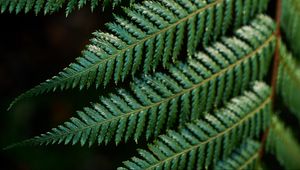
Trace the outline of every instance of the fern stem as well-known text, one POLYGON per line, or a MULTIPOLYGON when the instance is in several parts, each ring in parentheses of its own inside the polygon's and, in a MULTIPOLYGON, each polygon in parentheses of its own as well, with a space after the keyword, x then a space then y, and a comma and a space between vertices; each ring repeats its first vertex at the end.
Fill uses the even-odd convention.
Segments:
POLYGON ((261 148, 259 150, 259 158, 261 159, 263 156, 265 151, 265 147, 266 141, 268 137, 270 129, 272 125, 271 124, 269 128, 268 126, 263 134, 261 142, 261 148))
POLYGON ((271 84, 272 90, 272 94, 273 108, 274 108, 276 96, 276 87, 277 77, 280 60, 280 54, 279 50, 280 42, 281 33, 280 28, 281 8, 281 0, 277 0, 276 11, 276 33, 275 33, 277 38, 276 42, 276 46, 274 60, 272 74, 272 80, 271 84))
MULTIPOLYGON (((274 59, 272 73, 271 85, 272 91, 271 97, 272 101, 272 105, 273 109, 274 109, 276 101, 276 87, 277 77, 279 69, 280 57, 280 51, 279 51, 281 35, 280 27, 281 11, 281 0, 277 0, 276 9, 276 29, 275 36, 277 37, 276 42, 275 54, 274 59)), ((261 148, 259 152, 259 156, 261 159, 264 154, 264 150, 267 137, 269 133, 271 127, 268 127, 265 131, 262 137, 261 144, 261 148)))
POLYGON ((245 117, 241 119, 237 122, 234 124, 229 128, 218 134, 214 136, 213 136, 207 140, 190 147, 190 148, 183 150, 183 151, 176 154, 155 164, 154 164, 147 168, 148 169, 153 169, 153 168, 158 166, 158 165, 163 163, 169 160, 174 159, 174 158, 186 153, 199 147, 200 146, 210 142, 211 141, 225 134, 230 131, 236 127, 241 124, 248 119, 253 116, 262 109, 268 104, 271 102, 271 96, 269 96, 264 102, 260 104, 260 106, 256 108, 245 116, 245 117))

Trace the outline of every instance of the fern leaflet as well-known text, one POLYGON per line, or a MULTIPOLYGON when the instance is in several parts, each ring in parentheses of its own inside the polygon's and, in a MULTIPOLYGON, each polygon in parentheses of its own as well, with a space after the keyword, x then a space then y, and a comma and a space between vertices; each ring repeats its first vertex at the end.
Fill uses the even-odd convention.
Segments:
MULTIPOLYGON (((267 0, 252 1, 258 4, 252 7, 256 8, 237 6, 238 1, 240 5, 244 0, 212 0, 208 1, 200 0, 163 0, 158 2, 149 1, 145 1, 141 4, 134 5, 129 9, 125 9, 126 17, 115 15, 114 22, 107 23, 108 33, 99 31, 94 33, 95 37, 83 52, 81 57, 77 58, 75 63, 71 64, 56 76, 44 82, 16 98, 11 105, 24 98, 36 95, 53 90, 74 88, 78 86, 80 89, 87 88, 94 84, 98 87, 102 85, 106 86, 113 78, 115 82, 123 81, 130 72, 133 76, 142 67, 145 74, 154 69, 161 63, 166 67, 172 62, 170 60, 175 61, 183 48, 183 44, 187 44, 187 50, 189 55, 194 54, 196 48, 201 42, 206 46, 211 39, 217 39, 223 30, 224 35, 231 24, 236 22, 246 14, 249 15, 252 13, 245 11, 249 10, 257 12, 261 12, 267 4, 267 0), (236 11, 235 17, 232 19, 231 11, 236 11)), ((237 23, 237 28, 242 23, 237 23)), ((251 16, 245 18, 249 19, 251 16)))
POLYGON ((299 169, 300 165, 300 146, 298 142, 294 137, 291 131, 287 128, 285 126, 279 119, 277 116, 273 115, 272 118, 272 123, 268 136, 266 146, 266 150, 274 155, 280 163, 282 165, 287 169, 299 169))
POLYGON ((161 167, 165 169, 184 169, 185 166, 188 169, 201 169, 215 166, 219 158, 226 158, 241 140, 246 140, 250 137, 258 136, 262 130, 268 127, 271 110, 270 89, 264 83, 256 83, 253 92, 247 92, 242 96, 233 99, 222 109, 218 110, 213 114, 206 114, 203 119, 198 120, 188 124, 177 132, 175 131, 168 131, 166 135, 161 135, 153 144, 149 145, 149 151, 143 150, 139 150, 139 154, 141 158, 134 157, 129 161, 124 162, 126 168, 119 168, 122 169, 155 169, 161 167))
POLYGON ((45 15, 46 14, 51 14, 57 11, 63 7, 64 6, 66 6, 66 15, 70 14, 76 7, 80 9, 84 6, 89 2, 91 7, 92 12, 99 4, 103 4, 102 5, 103 10, 108 7, 114 7, 126 2, 127 3, 132 3, 136 0, 82 0, 0 0, 0 8, 2 13, 8 10, 10 13, 14 12, 17 14, 23 11, 27 13, 32 10, 37 14, 41 12, 43 10, 45 15))
POLYGON ((295 57, 300 58, 300 50, 299 46, 300 42, 300 35, 299 31, 300 27, 300 5, 299 0, 283 0, 282 3, 282 8, 281 23, 281 27, 286 38, 288 42, 289 47, 291 48, 293 53, 295 57))
POLYGON ((281 41, 280 52, 280 60, 279 71, 277 79, 277 91, 282 98, 282 99, 284 103, 298 119, 300 122, 300 68, 297 62, 293 57, 287 50, 284 44, 281 41))
POLYGON ((79 142, 83 145, 87 142, 91 145, 97 141, 99 144, 103 142, 107 143, 113 139, 117 144, 123 139, 127 140, 132 137, 137 141, 144 132, 147 139, 158 136, 165 129, 172 128, 175 123, 182 125, 188 121, 199 118, 202 112, 209 111, 215 106, 227 101, 230 97, 238 95, 248 87, 249 82, 261 79, 268 71, 269 63, 275 47, 274 24, 272 20, 265 16, 261 15, 249 25, 237 30, 234 38, 223 38, 222 43, 218 42, 210 47, 205 48, 206 53, 199 53, 188 59, 186 64, 181 63, 176 66, 171 66, 168 74, 157 73, 153 76, 147 76, 141 80, 137 79, 131 84, 131 93, 121 89, 117 94, 112 94, 108 97, 101 97, 100 102, 90 107, 78 112, 80 118, 73 118, 69 121, 48 133, 34 139, 35 143, 43 144, 48 143, 67 143, 71 142, 75 144, 79 142))
POLYGON ((236 170, 253 169, 257 169, 258 164, 257 163, 257 162, 259 158, 260 144, 257 142, 249 139, 245 142, 247 143, 244 143, 229 156, 229 157, 222 161, 219 161, 214 169, 217 170, 231 170, 235 169, 236 170))

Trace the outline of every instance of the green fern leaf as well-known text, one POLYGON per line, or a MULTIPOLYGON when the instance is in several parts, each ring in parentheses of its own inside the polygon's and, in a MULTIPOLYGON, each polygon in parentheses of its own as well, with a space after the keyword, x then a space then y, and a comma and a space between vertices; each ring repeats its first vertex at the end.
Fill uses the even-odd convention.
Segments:
POLYGON ((66 15, 68 15, 76 8, 80 9, 84 6, 89 2, 90 2, 92 12, 101 2, 103 10, 109 7, 113 7, 126 3, 131 4, 135 1, 140 1, 138 0, 86 0, 0 0, 0 5, 1 11, 2 13, 8 10, 12 13, 12 12, 16 12, 16 14, 21 13, 19 12, 24 11, 26 13, 34 9, 35 13, 37 14, 41 12, 42 11, 44 11, 44 14, 51 14, 57 11, 63 7, 64 6, 66 6, 66 15))
POLYGON ((227 101, 230 97, 238 95, 248 87, 249 82, 261 79, 267 72, 269 63, 275 47, 274 24, 272 20, 265 16, 261 15, 249 25, 237 30, 234 38, 223 38, 222 43, 218 42, 210 47, 205 48, 206 53, 199 53, 188 59, 186 64, 183 63, 170 67, 169 74, 157 73, 153 76, 146 76, 141 80, 137 79, 131 85, 131 93, 121 89, 115 94, 101 98, 99 103, 95 104, 91 107, 79 112, 79 118, 72 118, 70 121, 46 134, 34 139, 35 143, 45 144, 46 143, 58 143, 63 142, 66 144, 70 142, 74 144, 80 141, 82 145, 87 142, 91 145, 96 142, 101 143, 104 141, 106 143, 114 139, 117 144, 123 139, 127 140, 133 138, 137 141, 144 131, 147 139, 158 136, 165 129, 172 128, 175 123, 182 125, 188 121, 199 118, 203 112, 209 111, 215 106, 227 101))
POLYGON ((118 168, 121 169, 154 169, 158 168, 171 169, 212 169, 209 167, 214 167, 219 159, 228 157, 239 142, 247 140, 253 137, 256 131, 256 138, 264 128, 269 127, 269 121, 271 109, 270 89, 264 83, 256 83, 253 88, 253 92, 245 92, 243 96, 237 97, 233 99, 222 109, 217 110, 214 114, 206 114, 203 119, 198 120, 188 124, 177 132, 175 131, 168 131, 166 135, 161 135, 153 144, 149 145, 149 150, 139 150, 140 158, 134 156, 131 160, 123 162, 126 168, 118 168), (261 129, 256 129, 258 124, 260 124, 261 129), (225 147, 227 152, 223 152, 225 147))
POLYGON ((300 167, 300 146, 290 130, 281 122, 277 116, 273 115, 272 117, 272 121, 270 130, 268 134, 266 145, 266 148, 267 152, 274 154, 277 159, 280 163, 283 166, 287 169, 299 169, 300 167))
POLYGON ((247 140, 247 142, 242 144, 239 148, 234 150, 233 153, 231 153, 229 157, 222 161, 219 161, 214 169, 217 170, 231 170, 236 169, 234 170, 253 169, 257 169, 258 163, 257 164, 259 157, 260 145, 258 142, 251 140, 247 140))
POLYGON ((279 95, 282 99, 284 103, 290 110, 298 119, 300 122, 300 69, 299 65, 295 59, 293 57, 287 50, 284 44, 281 41, 280 52, 280 63, 278 71, 277 82, 277 91, 279 95))
POLYGON ((299 0, 283 0, 281 9, 282 7, 281 23, 282 33, 284 33, 286 39, 289 47, 290 47, 295 57, 300 58, 300 51, 299 47, 300 41, 300 35, 299 31, 300 27, 300 5, 299 0))
MULTIPOLYGON (((88 88, 94 83, 98 87, 104 84, 105 87, 113 78, 116 83, 124 79, 130 72, 133 76, 142 66, 144 74, 154 70, 160 62, 166 67, 172 62, 176 60, 184 44, 187 44, 187 50, 189 55, 193 54, 196 48, 201 42, 205 45, 209 43, 211 39, 217 39, 222 27, 224 34, 231 24, 237 22, 238 18, 242 18, 246 10, 252 10, 257 11, 267 4, 267 0, 258 0, 257 9, 238 7, 232 4, 237 0, 216 0, 207 2, 202 0, 163 0, 159 2, 144 1, 144 3, 135 5, 129 9, 125 9, 127 16, 123 17, 115 15, 114 22, 106 24, 110 33, 95 32, 91 43, 83 53, 81 57, 77 58, 77 61, 52 78, 28 91, 15 99, 11 106, 25 97, 33 96, 53 90, 74 88, 78 86, 82 89, 85 87, 88 88), (244 12, 231 19, 231 12, 223 10, 229 10, 236 11, 235 8, 240 8, 244 12), (187 42, 184 37, 187 37, 187 42), (216 31, 216 35, 215 33, 213 27, 216 31)), ((242 24, 234 24, 239 26, 242 24)))

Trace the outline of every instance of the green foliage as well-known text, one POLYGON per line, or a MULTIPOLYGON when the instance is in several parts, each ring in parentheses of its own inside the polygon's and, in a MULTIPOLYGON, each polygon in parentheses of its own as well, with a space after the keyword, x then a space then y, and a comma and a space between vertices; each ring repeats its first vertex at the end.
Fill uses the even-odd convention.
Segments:
POLYGON ((108 7, 114 7, 121 4, 123 2, 130 3, 130 4, 134 2, 136 0, 0 0, 0 8, 2 13, 6 11, 9 11, 10 13, 14 12, 17 14, 23 11, 27 13, 32 10, 37 14, 43 11, 45 15, 46 14, 51 14, 57 11, 63 7, 64 6, 66 6, 66 15, 70 14, 74 9, 75 8, 81 9, 84 6, 88 3, 90 3, 91 8, 92 12, 100 3, 103 9, 104 9, 108 7))
POLYGON ((98 87, 110 83, 112 79, 116 82, 123 81, 129 74, 134 75, 141 69, 143 73, 147 73, 151 70, 155 70, 160 63, 166 67, 172 62, 176 61, 184 45, 186 45, 188 56, 193 55, 197 47, 201 42, 205 47, 210 42, 217 39, 221 34, 225 34, 230 26, 237 28, 246 23, 257 13, 264 11, 267 5, 267 0, 259 0, 249 3, 249 0, 211 0, 207 1, 199 0, 163 0, 159 2, 151 1, 145 1, 141 4, 132 5, 132 8, 125 9, 126 16, 114 15, 114 21, 107 24, 107 32, 98 31, 94 33, 94 37, 91 42, 82 53, 82 57, 77 58, 75 63, 71 64, 56 76, 44 82, 16 98, 12 105, 25 97, 33 96, 53 90, 59 89, 63 90, 71 88, 79 87, 80 89, 87 88, 94 84, 98 87))
POLYGON ((188 59, 186 64, 182 63, 170 67, 169 74, 157 73, 152 76, 146 76, 142 80, 136 79, 131 86, 131 93, 122 89, 116 94, 112 94, 108 97, 102 97, 98 103, 82 111, 78 112, 79 118, 74 118, 50 132, 29 141, 36 144, 61 143, 70 143, 75 144, 79 142, 83 145, 88 142, 91 146, 95 141, 99 144, 103 142, 107 143, 113 139, 118 144, 122 139, 126 141, 132 137, 137 141, 144 132, 148 140, 152 136, 156 137, 165 129, 172 128, 176 123, 182 125, 187 122, 198 118, 206 111, 210 111, 214 106, 218 106, 222 103, 227 101, 230 97, 238 95, 247 88, 249 83, 258 79, 262 79, 268 70, 269 63, 275 47, 274 24, 272 20, 266 16, 260 15, 248 25, 237 30, 234 37, 230 38, 222 38, 222 43, 218 42, 209 47, 205 48, 206 53, 198 53, 188 59))
POLYGON ((277 84, 277 89, 278 93, 281 97, 284 103, 298 119, 300 122, 300 72, 300 68, 297 62, 287 50, 284 44, 282 43, 281 42, 280 51, 280 63, 277 84))
POLYGON ((222 161, 219 161, 216 166, 215 169, 216 170, 229 170, 236 169, 240 170, 245 169, 257 169, 258 163, 257 164, 259 157, 260 145, 258 142, 251 140, 247 140, 247 142, 242 144, 238 149, 235 149, 235 151, 233 151, 229 157, 222 161))
POLYGON ((277 159, 280 163, 282 165, 287 169, 291 170, 294 169, 299 169, 300 165, 300 146, 298 142, 294 136, 293 135, 290 129, 286 128, 284 124, 279 119, 277 116, 273 115, 272 118, 272 123, 270 131, 268 135, 267 141, 267 145, 266 147, 268 152, 269 152, 276 156, 277 159))
POLYGON ((300 58, 300 50, 299 46, 300 42, 300 31, 299 33, 300 25, 300 1, 298 0, 282 0, 282 4, 281 27, 288 42, 289 46, 289 48, 291 48, 293 52, 295 57, 300 58))
POLYGON ((221 109, 214 111, 214 114, 207 114, 201 119, 188 124, 183 128, 177 131, 169 131, 164 135, 159 136, 155 142, 149 146, 149 151, 143 150, 139 150, 140 158, 134 157, 129 161, 124 162, 126 169, 157 169, 161 168, 166 169, 200 169, 214 167, 220 158, 226 159, 241 140, 245 141, 249 138, 258 137, 261 131, 268 127, 271 110, 270 89, 264 83, 255 83, 252 92, 245 92, 243 96, 234 98, 221 109))

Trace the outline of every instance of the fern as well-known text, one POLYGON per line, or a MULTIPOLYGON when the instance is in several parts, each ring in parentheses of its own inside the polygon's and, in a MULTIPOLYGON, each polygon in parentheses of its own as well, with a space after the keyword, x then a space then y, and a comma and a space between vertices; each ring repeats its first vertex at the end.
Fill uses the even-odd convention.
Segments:
POLYGON ((215 166, 219 158, 226 158, 242 139, 245 141, 250 137, 258 136, 262 130, 268 127, 271 110, 270 89, 264 83, 256 83, 253 88, 253 92, 245 92, 243 96, 232 99, 225 107, 214 112, 214 114, 206 114, 203 119, 197 120, 192 123, 187 124, 184 128, 177 131, 170 131, 165 135, 159 136, 157 140, 153 144, 149 145, 149 151, 143 150, 138 151, 141 158, 134 157, 129 161, 124 162, 126 169, 154 169, 158 168, 169 169, 184 169, 185 166, 188 169, 201 169, 215 166))
POLYGON ((60 89, 65 90, 77 87, 81 90, 95 85, 97 88, 126 81, 130 81, 129 86, 117 87, 112 93, 101 96, 98 102, 77 112, 78 116, 74 117, 48 132, 9 146, 4 149, 25 145, 74 144, 89 145, 113 142, 117 144, 131 140, 139 142, 143 136, 147 141, 153 139, 146 149, 139 149, 138 154, 123 163, 119 169, 232 169, 260 169, 260 159, 265 150, 274 155, 281 165, 288 169, 300 169, 300 145, 292 133, 273 112, 272 105, 282 102, 300 119, 300 67, 296 57, 300 56, 299 40, 300 16, 300 0, 283 0, 282 6, 279 0, 277 5, 278 15, 276 19, 277 29, 272 19, 262 14, 267 8, 268 0, 100 0, 0 0, 0 10, 18 13, 34 10, 37 15, 42 11, 47 15, 65 7, 67 15, 76 8, 80 9, 89 2, 92 10, 99 6, 103 9, 124 5, 131 5, 114 11, 112 21, 106 24, 106 32, 96 31, 80 57, 57 75, 17 97, 10 106, 25 98, 60 89), (274 51, 275 54, 271 88, 262 81, 268 72, 274 51), (280 26, 284 34, 281 41, 280 26), (275 98, 281 96, 281 101, 275 98), (126 79, 131 75, 132 79, 126 79))
POLYGON ((123 90, 119 90, 117 94, 111 94, 108 98, 102 97, 101 102, 79 112, 79 118, 73 118, 69 121, 48 133, 34 139, 34 143, 44 144, 47 143, 70 143, 75 144, 79 142, 83 145, 87 142, 91 145, 97 141, 100 145, 104 140, 106 144, 113 139, 117 144, 123 139, 127 140, 132 137, 137 141, 144 131, 147 139, 157 136, 166 128, 172 128, 177 121, 182 125, 188 121, 199 118, 202 112, 211 110, 213 106, 218 106, 223 101, 227 101, 231 96, 235 96, 248 87, 249 82, 257 79, 261 79, 267 72, 270 59, 273 53, 275 44, 275 37, 273 36, 274 24, 268 17, 261 15, 248 26, 243 27, 235 32, 236 37, 230 38, 223 38, 223 43, 216 43, 210 47, 205 48, 206 53, 199 53, 187 60, 187 64, 181 63, 176 66, 171 66, 169 74, 157 73, 153 76, 148 76, 141 80, 137 80, 130 86, 133 93, 123 90))
POLYGON ((300 122, 300 87, 300 68, 297 62, 296 61, 288 51, 283 43, 281 43, 280 50, 280 63, 278 76, 277 81, 277 90, 286 106, 293 112, 300 122))
POLYGON ((44 82, 16 98, 10 106, 14 104, 25 97, 29 97, 60 88, 61 90, 78 87, 79 85, 80 89, 87 88, 94 84, 98 87, 102 85, 106 86, 113 78, 115 82, 123 81, 128 74, 134 75, 142 66, 144 74, 155 69, 161 61, 166 68, 172 61, 176 61, 178 56, 184 44, 187 44, 187 51, 189 56, 193 54, 197 46, 201 43, 205 46, 212 40, 216 40, 221 33, 225 34, 229 27, 233 24, 236 28, 245 23, 257 13, 263 12, 267 5, 267 0, 261 0, 253 1, 252 5, 246 0, 211 0, 207 1, 201 0, 163 0, 159 2, 144 1, 144 3, 135 5, 129 9, 125 9, 126 16, 121 16, 115 15, 113 22, 107 24, 108 34, 100 31, 94 33, 95 37, 83 52, 81 57, 77 58, 75 63, 71 64, 56 76, 44 82))
POLYGON ((234 151, 229 157, 222 161, 219 161, 216 166, 215 169, 216 170, 230 170, 237 169, 235 170, 250 169, 257 169, 258 167, 258 162, 257 164, 259 157, 260 145, 258 142, 251 140, 247 140, 247 142, 242 144, 239 148, 234 151))
POLYGON ((300 56, 300 51, 299 47, 300 39, 300 35, 299 31, 300 27, 300 1, 298 0, 283 0, 282 4, 281 27, 283 31, 286 34, 284 34, 287 39, 289 46, 292 50, 294 54, 294 56, 299 58, 300 56))
POLYGON ((280 163, 282 165, 287 169, 299 169, 300 165, 299 158, 300 160, 300 146, 290 130, 286 128, 284 124, 280 121, 278 117, 274 115, 273 117, 272 115, 272 124, 267 140, 267 151, 275 155, 277 159, 280 163))
POLYGON ((70 14, 76 7, 80 9, 84 6, 89 2, 91 7, 92 12, 99 4, 102 4, 102 8, 104 9, 108 7, 114 7, 118 5, 127 1, 128 4, 128 1, 131 5, 135 0, 84 0, 0 0, 0 5, 1 11, 2 13, 8 10, 10 13, 14 12, 17 14, 23 11, 27 13, 32 10, 37 14, 41 12, 43 10, 45 15, 46 14, 50 14, 57 11, 63 7, 64 6, 66 6, 66 15, 70 14))

